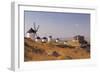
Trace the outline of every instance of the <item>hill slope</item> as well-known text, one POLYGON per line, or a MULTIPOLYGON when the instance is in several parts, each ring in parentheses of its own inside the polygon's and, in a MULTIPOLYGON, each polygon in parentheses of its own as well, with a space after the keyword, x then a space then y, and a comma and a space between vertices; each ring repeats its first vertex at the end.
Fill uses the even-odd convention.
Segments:
POLYGON ((36 61, 51 60, 61 60, 68 59, 66 60, 71 59, 83 59, 90 58, 90 52, 89 52, 82 48, 78 47, 78 48, 66 45, 54 43, 55 42, 48 43, 34 42, 33 40, 26 38, 25 37, 24 48, 25 46, 24 51, 24 61, 36 61))

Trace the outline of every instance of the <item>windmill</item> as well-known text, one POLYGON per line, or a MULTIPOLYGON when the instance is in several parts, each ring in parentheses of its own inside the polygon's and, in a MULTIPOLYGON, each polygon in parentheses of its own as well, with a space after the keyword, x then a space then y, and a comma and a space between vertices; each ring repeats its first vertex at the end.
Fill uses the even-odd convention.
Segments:
POLYGON ((33 28, 34 32, 32 33, 34 33, 34 37, 37 37, 37 33, 39 28, 39 24, 36 28, 35 22, 33 23, 34 29, 33 28))
POLYGON ((39 24, 36 28, 35 21, 33 24, 33 28, 31 27, 27 32, 27 37, 33 39, 35 39, 37 37, 37 33, 39 28, 39 24))

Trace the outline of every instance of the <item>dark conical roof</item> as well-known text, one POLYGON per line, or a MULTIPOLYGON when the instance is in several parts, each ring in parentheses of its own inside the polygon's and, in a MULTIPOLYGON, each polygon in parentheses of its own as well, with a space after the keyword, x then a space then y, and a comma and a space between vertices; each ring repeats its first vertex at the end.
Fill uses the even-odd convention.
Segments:
POLYGON ((26 32, 29 33, 36 33, 36 31, 31 28, 26 32))
POLYGON ((47 37, 43 37, 43 39, 47 39, 47 37))
POLYGON ((35 38, 40 39, 42 39, 38 36, 35 38))

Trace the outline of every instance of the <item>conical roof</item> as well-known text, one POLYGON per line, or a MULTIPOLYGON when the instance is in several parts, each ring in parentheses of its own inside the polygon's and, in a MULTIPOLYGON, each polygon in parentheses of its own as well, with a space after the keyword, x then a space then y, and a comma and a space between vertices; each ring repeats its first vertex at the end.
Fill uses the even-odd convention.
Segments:
POLYGON ((36 33, 36 31, 31 28, 26 32, 29 33, 36 33))
POLYGON ((37 39, 41 39, 38 35, 36 38, 37 39))
POLYGON ((47 37, 43 37, 43 39, 47 39, 47 37))

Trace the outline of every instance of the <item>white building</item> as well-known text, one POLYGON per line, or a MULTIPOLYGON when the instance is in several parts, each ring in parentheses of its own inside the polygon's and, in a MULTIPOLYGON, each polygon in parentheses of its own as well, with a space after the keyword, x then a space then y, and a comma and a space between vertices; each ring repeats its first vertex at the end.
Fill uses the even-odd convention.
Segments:
POLYGON ((45 37, 44 37, 40 40, 44 43, 45 43, 49 40, 45 37))
POLYGON ((60 41, 58 37, 55 41, 57 43, 60 41))
POLYGON ((52 36, 50 36, 47 38, 49 43, 50 42, 52 41, 52 36))
POLYGON ((35 42, 37 42, 41 41, 41 38, 40 37, 36 37, 35 40, 35 42))
POLYGON ((35 35, 34 32, 35 32, 32 28, 28 30, 26 34, 26 38, 28 38, 35 39, 35 35))
POLYGON ((67 43, 68 42, 64 41, 64 45, 67 45, 67 43))

